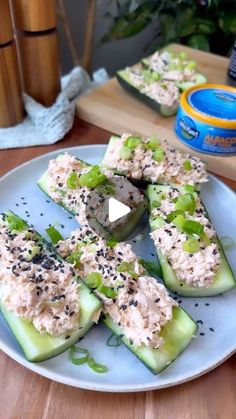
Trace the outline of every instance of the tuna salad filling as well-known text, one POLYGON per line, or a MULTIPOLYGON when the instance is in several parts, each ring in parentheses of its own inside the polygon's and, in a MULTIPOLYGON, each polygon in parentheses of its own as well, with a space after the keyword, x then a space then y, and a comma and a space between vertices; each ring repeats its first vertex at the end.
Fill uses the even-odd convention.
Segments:
POLYGON ((69 239, 59 242, 57 246, 57 250, 62 257, 67 259, 74 267, 79 276, 85 281, 87 285, 93 289, 96 295, 100 297, 104 304, 103 312, 111 317, 113 321, 121 327, 125 337, 130 340, 131 344, 138 346, 142 345, 152 348, 157 348, 161 346, 164 341, 160 334, 161 329, 167 322, 172 320, 172 310, 177 304, 168 294, 164 286, 160 284, 154 278, 149 277, 133 251, 131 245, 121 242, 116 244, 107 242, 96 235, 89 229, 84 227, 73 232, 69 239))
POLYGON ((206 165, 200 159, 189 154, 180 152, 172 147, 165 141, 160 141, 155 137, 147 138, 133 135, 129 133, 125 133, 120 137, 112 137, 102 163, 106 174, 109 175, 109 171, 115 171, 132 179, 152 181, 152 183, 193 184, 199 184, 207 181, 206 165))
POLYGON ((196 287, 207 287, 211 285, 220 264, 220 252, 216 243, 216 233, 211 223, 208 218, 204 207, 197 193, 193 192, 192 187, 188 185, 180 189, 174 187, 170 187, 160 193, 151 210, 151 225, 152 231, 151 236, 154 241, 156 247, 161 254, 165 256, 168 262, 175 273, 178 280, 191 286, 196 287))
POLYGON ((10 230, 8 224, 4 222, 4 217, 0 217, 0 292, 1 302, 7 310, 11 311, 18 316, 33 323, 34 327, 42 334, 47 333, 51 335, 63 335, 79 327, 79 305, 78 290, 79 286, 75 279, 75 274, 71 265, 65 261, 57 259, 55 252, 52 249, 46 248, 45 244, 39 241, 39 237, 33 229, 29 228, 19 231, 10 230))
POLYGON ((161 104, 170 107, 178 104, 179 99, 179 90, 177 86, 172 82, 167 80, 161 82, 155 81, 147 71, 137 68, 126 68, 125 71, 132 85, 137 88, 142 93, 161 104))
POLYGON ((50 161, 47 172, 47 176, 49 188, 49 194, 53 199, 64 206, 75 215, 78 222, 82 225, 88 225, 89 219, 94 217, 104 228, 108 227, 112 230, 115 229, 127 220, 128 215, 120 218, 117 221, 110 223, 108 218, 107 203, 107 198, 114 196, 115 198, 131 208, 131 212, 137 208, 138 204, 144 201, 144 195, 125 178, 117 176, 114 177, 113 181, 108 179, 100 170, 98 166, 89 166, 75 157, 65 153, 58 158, 50 161))
POLYGON ((187 60, 187 54, 183 52, 179 54, 175 55, 167 51, 162 52, 164 53, 155 52, 152 56, 145 60, 145 64, 147 64, 149 70, 151 71, 150 76, 157 77, 157 73, 160 79, 169 80, 175 82, 195 82, 196 78, 196 62, 192 60, 187 60))

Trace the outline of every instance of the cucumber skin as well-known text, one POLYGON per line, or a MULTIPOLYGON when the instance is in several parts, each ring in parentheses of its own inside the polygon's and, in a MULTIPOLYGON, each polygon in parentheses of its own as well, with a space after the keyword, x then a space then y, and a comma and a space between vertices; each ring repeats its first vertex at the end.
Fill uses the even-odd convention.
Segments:
POLYGON ((120 71, 116 73, 116 77, 121 86, 128 92, 140 100, 145 104, 152 108, 154 110, 161 114, 164 117, 168 117, 173 116, 175 115, 177 111, 178 105, 176 105, 169 107, 166 106, 161 104, 153 99, 149 98, 146 94, 142 93, 135 87, 122 77, 122 71, 120 71))
MULTIPOLYGON (((25 320, 19 317, 5 308, 3 304, 0 303, 0 310, 8 325, 23 351, 27 360, 31 362, 37 362, 46 360, 59 354, 65 351, 85 335, 88 330, 92 327, 94 323, 92 319, 97 312, 102 306, 101 302, 95 295, 91 294, 90 290, 84 282, 79 279, 80 287, 80 293, 85 295, 90 303, 93 307, 93 310, 90 310, 90 314, 85 312, 88 311, 87 304, 81 304, 84 306, 80 313, 81 319, 81 324, 84 323, 83 328, 69 333, 70 338, 66 340, 62 337, 50 336, 49 334, 41 335, 36 329, 31 322, 25 320), (37 345, 30 347, 30 333, 38 341, 38 345, 42 347, 42 353, 38 350, 37 345), (20 329, 21 327, 25 336, 24 341, 22 342, 20 329), (86 321, 86 316, 88 316, 88 321, 86 321), (29 339, 28 343, 25 341, 29 339), (48 344, 48 350, 46 348, 48 344)), ((37 232, 39 240, 49 247, 51 245, 37 232)), ((59 259, 64 260, 58 255, 57 255, 59 259)), ((9 214, 12 211, 8 211, 9 214)), ((30 226, 26 223, 29 228, 30 226)), ((12 214, 17 215, 12 212, 12 214)))
MULTIPOLYGON (((225 292, 229 291, 235 287, 236 283, 234 275, 225 255, 223 248, 218 237, 217 236, 216 241, 219 248, 221 256, 221 263, 216 274, 216 278, 215 282, 210 286, 206 288, 202 288, 190 287, 178 280, 173 270, 169 264, 166 259, 158 249, 156 249, 157 258, 160 264, 162 272, 162 276, 165 286, 173 292, 177 292, 179 296, 188 297, 209 297, 216 296, 225 292), (219 281, 222 281, 222 288, 218 285, 219 281), (184 284, 181 287, 180 284, 184 284), (217 276, 219 274, 219 279, 217 276)), ((155 200, 155 196, 156 192, 161 191, 168 189, 168 186, 160 185, 149 185, 148 187, 147 194, 150 201, 155 200)))
MULTIPOLYGON (((174 307, 174 311, 173 320, 176 324, 175 325, 171 322, 162 328, 161 333, 166 334, 167 338, 160 349, 155 349, 145 348, 144 346, 136 347, 130 344, 129 340, 123 336, 121 340, 128 349, 155 375, 158 374, 167 368, 186 348, 191 342, 196 335, 198 327, 194 320, 180 307, 174 307), (183 317, 183 320, 188 323, 189 331, 183 331, 181 319, 178 321, 174 317, 183 317), (176 341, 182 333, 181 342, 176 341), (171 334, 175 335, 176 331, 177 339, 171 334), (169 331, 169 343, 168 340, 168 329, 169 331)), ((106 315, 102 322, 117 336, 122 336, 122 329, 111 320, 110 316, 106 315)))
MULTIPOLYGON (((104 231, 104 235, 106 239, 112 239, 118 241, 122 241, 126 239, 130 235, 137 225, 139 221, 145 213, 148 207, 148 203, 145 196, 143 202, 138 205, 135 211, 130 213, 127 218, 127 220, 124 226, 119 226, 111 232, 103 227, 104 231)), ((40 189, 51 199, 52 199, 49 194, 47 187, 47 176, 45 172, 41 177, 37 183, 40 189)), ((72 211, 67 209, 62 202, 56 204, 60 205, 63 209, 70 213, 75 217, 76 213, 72 211)), ((89 164, 88 167, 92 167, 89 164)))

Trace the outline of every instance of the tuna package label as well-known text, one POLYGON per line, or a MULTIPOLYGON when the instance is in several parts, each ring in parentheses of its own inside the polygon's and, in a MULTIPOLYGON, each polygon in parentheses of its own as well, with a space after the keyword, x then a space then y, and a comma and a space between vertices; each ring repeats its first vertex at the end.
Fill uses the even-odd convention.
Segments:
POLYGON ((221 89, 204 88, 194 91, 189 94, 187 98, 187 107, 183 103, 178 110, 175 125, 175 131, 179 139, 188 146, 198 151, 213 154, 236 154, 236 93, 221 89))

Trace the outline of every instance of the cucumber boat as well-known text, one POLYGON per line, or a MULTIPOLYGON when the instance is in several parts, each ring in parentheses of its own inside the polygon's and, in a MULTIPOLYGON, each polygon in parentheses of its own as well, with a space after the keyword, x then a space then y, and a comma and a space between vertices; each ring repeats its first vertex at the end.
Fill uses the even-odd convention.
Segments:
POLYGON ((206 76, 196 71, 196 62, 192 60, 188 60, 186 53, 175 54, 165 50, 160 53, 158 52, 144 59, 139 63, 134 66, 118 71, 116 75, 118 81, 125 90, 158 112, 164 117, 168 117, 176 114, 177 109, 181 92, 198 84, 202 84, 207 82, 206 76))
POLYGON ((197 332, 197 326, 190 316, 169 297, 163 285, 157 283, 156 279, 150 277, 133 252, 131 245, 124 243, 107 242, 84 227, 71 233, 70 239, 58 242, 57 250, 61 256, 70 262, 83 280, 103 302, 103 311, 102 318, 104 323, 127 347, 135 355, 155 374, 159 373, 178 357, 181 352, 185 349, 197 332), (150 323, 143 325, 148 317, 150 323), (142 303, 138 300, 142 294, 142 303), (161 318, 165 315, 165 320, 161 318), (158 325, 158 321, 163 323, 158 325))
POLYGON ((154 241, 159 262, 161 266, 163 279, 166 287, 182 296, 191 297, 206 297, 218 295, 228 291, 235 287, 235 278, 227 260, 222 247, 203 204, 199 196, 194 190, 193 186, 187 185, 178 188, 162 185, 148 185, 147 194, 150 204, 150 226, 152 231, 151 235, 154 241))
POLYGON ((120 136, 111 136, 104 156, 101 163, 102 168, 109 170, 120 175, 125 176, 133 182, 149 183, 172 184, 180 185, 186 183, 198 185, 207 181, 206 165, 198 158, 187 153, 184 153, 174 148, 165 141, 161 141, 156 136, 146 137, 129 133, 125 133, 120 136))
POLYGON ((108 179, 98 166, 92 166, 66 153, 60 155, 55 159, 50 161, 49 168, 38 181, 38 185, 48 196, 75 216, 77 220, 81 225, 90 224, 94 229, 107 238, 111 238, 119 241, 125 239, 134 230, 144 214, 147 208, 147 201, 143 193, 141 192, 126 179, 118 176, 108 179), (131 208, 129 214, 111 223, 108 217, 108 201, 110 197, 114 198, 131 208))
MULTIPOLYGON (((63 334, 56 335, 37 329, 33 322, 37 320, 39 325, 40 314, 38 313, 34 316, 28 313, 23 302, 21 307, 21 295, 30 296, 36 305, 37 299, 42 292, 47 293, 52 285, 50 282, 50 276, 53 269, 59 268, 63 270, 66 265, 64 261, 46 241, 21 218, 13 213, 9 211, 1 216, 0 220, 1 234, 0 238, 3 240, 3 234, 8 237, 8 246, 12 259, 15 254, 16 260, 11 263, 6 263, 3 251, 0 255, 1 288, 0 286, 0 306, 2 314, 24 353, 28 361, 35 362, 46 360, 65 351, 73 345, 87 333, 97 319, 101 311, 101 302, 77 276, 78 292, 76 290, 76 296, 79 305, 78 318, 78 325, 75 329, 63 330, 63 334), (29 250, 25 259, 26 252, 23 253, 13 244, 19 240, 20 235, 24 244, 21 251, 24 251, 24 246, 29 250), (14 276, 15 286, 11 293, 5 293, 5 287, 10 287, 10 282, 9 272, 14 276), (21 289, 17 288, 22 273, 25 284, 21 289), (49 279, 45 284, 42 276, 45 271, 49 279), (15 253, 19 250, 19 259, 15 253), (34 320, 29 320, 30 315, 34 320), (40 268, 41 274, 37 273, 40 268), (17 304, 14 309, 14 302, 17 304), (46 267, 46 272, 42 266, 46 267), (4 301, 7 297, 7 303, 4 301)), ((44 300, 46 311, 48 305, 58 305, 62 299, 55 301, 55 295, 52 299, 44 300)), ((56 322, 58 316, 53 316, 48 312, 48 321, 56 322)), ((73 318, 73 312, 69 312, 68 317, 73 318)), ((65 289, 63 298, 67 298, 65 289)), ((70 265, 67 269, 71 269, 70 265)))

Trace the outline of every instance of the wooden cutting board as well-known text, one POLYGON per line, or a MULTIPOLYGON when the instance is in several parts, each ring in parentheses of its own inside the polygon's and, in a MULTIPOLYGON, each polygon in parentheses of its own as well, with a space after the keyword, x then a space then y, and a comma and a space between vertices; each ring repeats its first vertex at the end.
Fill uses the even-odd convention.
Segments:
MULTIPOLYGON (((152 135, 156 134, 160 139, 166 139, 174 146, 185 151, 191 152, 191 149, 188 148, 177 139, 173 129, 175 117, 163 118, 159 114, 137 100, 124 91, 117 82, 115 77, 101 87, 97 88, 87 95, 80 98, 77 103, 77 116, 83 120, 117 134, 125 132, 130 132, 145 135, 152 135)), ((197 70, 207 76, 208 82, 225 83, 226 73, 228 62, 226 58, 190 48, 182 45, 172 44, 170 49, 175 52, 186 51, 189 59, 193 59, 198 63, 197 70)), ((226 157, 221 157, 198 153, 194 151, 193 153, 208 163, 208 168, 211 172, 236 180, 236 156, 226 157)))

